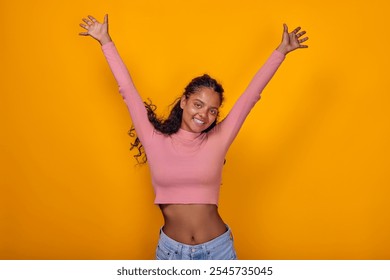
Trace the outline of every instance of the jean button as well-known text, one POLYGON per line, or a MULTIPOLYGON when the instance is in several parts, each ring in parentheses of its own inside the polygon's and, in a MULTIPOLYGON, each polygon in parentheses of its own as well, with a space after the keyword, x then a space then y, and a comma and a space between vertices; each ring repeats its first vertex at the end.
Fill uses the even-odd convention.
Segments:
POLYGON ((192 251, 193 253, 197 250, 193 248, 192 251))

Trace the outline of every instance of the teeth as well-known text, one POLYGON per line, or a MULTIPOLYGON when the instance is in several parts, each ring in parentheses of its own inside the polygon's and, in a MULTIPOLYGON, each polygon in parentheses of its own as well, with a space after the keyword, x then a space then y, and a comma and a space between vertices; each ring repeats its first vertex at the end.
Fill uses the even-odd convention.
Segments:
POLYGON ((204 122, 199 120, 195 118, 194 117, 194 121, 199 124, 204 124, 204 122))

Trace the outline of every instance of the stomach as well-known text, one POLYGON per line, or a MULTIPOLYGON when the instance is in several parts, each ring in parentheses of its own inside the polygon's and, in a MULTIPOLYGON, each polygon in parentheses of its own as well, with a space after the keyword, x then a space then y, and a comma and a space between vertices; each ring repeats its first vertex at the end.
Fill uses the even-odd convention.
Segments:
POLYGON ((219 214, 217 205, 211 204, 159 204, 164 218, 164 223, 163 230, 166 235, 179 242, 190 245, 195 245, 207 242, 221 235, 228 230, 219 214))

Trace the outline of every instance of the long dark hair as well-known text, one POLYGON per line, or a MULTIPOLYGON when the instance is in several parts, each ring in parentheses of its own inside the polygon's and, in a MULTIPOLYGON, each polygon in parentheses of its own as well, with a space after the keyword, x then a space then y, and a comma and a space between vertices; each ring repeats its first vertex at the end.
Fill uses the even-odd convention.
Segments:
MULTIPOLYGON (((175 133, 179 130, 181 126, 183 109, 180 106, 181 96, 172 103, 173 106, 168 117, 164 119, 156 115, 155 111, 157 107, 149 99, 149 102, 144 102, 147 112, 149 120, 156 130, 166 135, 170 135, 175 133)), ((185 88, 183 95, 187 100, 191 94, 195 93, 203 87, 211 88, 212 89, 219 94, 221 105, 223 101, 223 95, 224 89, 215 79, 211 78, 208 74, 204 74, 191 80, 191 81, 185 88)), ((134 126, 133 125, 128 133, 131 137, 135 137, 134 141, 131 145, 130 150, 137 149, 138 153, 134 157, 140 165, 147 162, 147 158, 141 142, 135 132, 134 126)), ((203 133, 207 133, 217 124, 218 115, 216 119, 203 133)))

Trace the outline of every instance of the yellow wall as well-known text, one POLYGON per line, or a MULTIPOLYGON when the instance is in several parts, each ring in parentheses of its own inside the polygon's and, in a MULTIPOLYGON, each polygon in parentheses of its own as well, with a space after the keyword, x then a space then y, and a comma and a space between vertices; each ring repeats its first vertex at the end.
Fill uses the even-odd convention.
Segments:
POLYGON ((4 1, 0 3, 2 28, 0 102, 1 137, 0 144, 0 259, 152 259, 162 219, 155 205, 147 167, 136 167, 129 148, 131 139, 126 135, 131 121, 97 42, 92 39, 78 36, 80 19, 90 13, 101 19, 105 13, 109 13, 111 33, 144 98, 151 97, 162 114, 192 77, 207 72, 221 81, 226 91, 225 115, 258 68, 280 41, 283 21, 292 28, 300 24, 308 31, 310 48, 290 55, 265 91, 262 100, 253 111, 227 155, 219 209, 224 219, 233 228, 239 259, 390 259, 389 149, 390 89, 388 74, 389 58, 388 14, 389 6, 385 0, 361 1, 269 1, 173 1, 47 1, 4 1))

